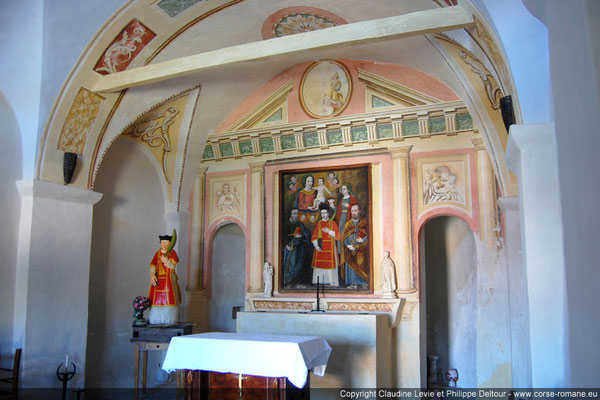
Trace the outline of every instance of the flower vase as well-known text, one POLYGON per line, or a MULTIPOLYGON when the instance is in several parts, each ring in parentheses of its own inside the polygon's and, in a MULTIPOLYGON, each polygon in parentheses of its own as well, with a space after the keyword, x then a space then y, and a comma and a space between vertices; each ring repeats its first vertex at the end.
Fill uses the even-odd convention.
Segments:
POLYGON ((143 310, 134 310, 134 311, 133 315, 134 319, 132 326, 145 326, 149 323, 148 322, 144 317, 143 319, 143 310))

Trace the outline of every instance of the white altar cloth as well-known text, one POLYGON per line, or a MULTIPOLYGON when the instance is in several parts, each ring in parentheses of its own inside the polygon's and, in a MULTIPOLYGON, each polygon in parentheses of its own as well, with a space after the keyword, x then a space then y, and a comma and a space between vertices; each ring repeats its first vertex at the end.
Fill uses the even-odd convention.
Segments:
POLYGON ((208 333, 172 337, 162 369, 169 372, 179 369, 201 370, 225 373, 237 373, 251 375, 273 377, 287 377, 294 386, 302 388, 306 382, 309 369, 317 376, 323 376, 331 351, 329 344, 322 337, 231 333, 212 332, 208 333))

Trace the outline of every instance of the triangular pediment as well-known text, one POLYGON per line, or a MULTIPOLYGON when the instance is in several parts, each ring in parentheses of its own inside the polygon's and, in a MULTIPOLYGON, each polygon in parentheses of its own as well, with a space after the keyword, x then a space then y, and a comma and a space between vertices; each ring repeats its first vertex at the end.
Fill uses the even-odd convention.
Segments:
POLYGON ((272 94, 257 105, 242 117, 227 130, 231 131, 255 128, 273 125, 284 124, 288 122, 288 117, 287 96, 293 88, 293 80, 289 80, 272 94))
POLYGON ((367 112, 390 109, 411 107, 441 103, 440 100, 411 88, 382 77, 363 70, 359 69, 358 74, 358 79, 366 85, 365 98, 367 112))

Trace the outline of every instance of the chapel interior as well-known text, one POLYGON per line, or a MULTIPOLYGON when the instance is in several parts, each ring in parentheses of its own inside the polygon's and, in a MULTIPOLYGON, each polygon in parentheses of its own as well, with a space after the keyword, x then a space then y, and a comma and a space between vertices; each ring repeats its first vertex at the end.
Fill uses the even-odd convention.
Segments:
MULTIPOLYGON (((597 233, 599 185, 596 177, 600 147, 600 3, 594 0, 370 0, 100 0, 80 1, 7 0, 0 4, 0 119, 3 125, 0 182, 4 219, 0 229, 4 290, 0 291, 0 366, 10 366, 15 349, 22 349, 19 384, 24 388, 60 387, 54 372, 67 355, 79 371, 70 383, 73 388, 128 388, 133 384, 132 300, 149 292, 148 264, 159 247, 159 236, 176 231, 177 271, 181 295, 178 320, 192 323, 194 332, 235 332, 323 336, 333 349, 325 376, 311 376, 311 388, 371 387, 424 388, 445 384, 444 372, 453 367, 459 371, 458 386, 472 388, 597 387, 600 376, 597 233), (315 261, 328 242, 335 248, 317 301, 315 261), (318 234, 320 223, 336 222, 337 241, 318 234), (302 230, 308 231, 304 248, 288 239, 302 230), (345 231, 361 223, 365 232, 351 237, 345 231), (76 161, 67 179, 67 155, 76 161)), ((162 369, 164 351, 148 354, 148 386, 160 386, 171 379, 162 369)))

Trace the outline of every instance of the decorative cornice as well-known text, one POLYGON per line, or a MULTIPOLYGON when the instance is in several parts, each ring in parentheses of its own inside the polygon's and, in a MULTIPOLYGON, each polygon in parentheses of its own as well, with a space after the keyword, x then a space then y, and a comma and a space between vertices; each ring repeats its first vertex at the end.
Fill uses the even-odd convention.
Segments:
POLYGON ((57 184, 39 180, 21 180, 17 182, 17 187, 19 192, 22 197, 34 197, 43 198, 73 203, 93 205, 99 201, 103 195, 102 193, 95 192, 57 184))
POLYGON ((403 158, 408 159, 411 150, 413 146, 411 145, 407 145, 409 146, 404 146, 392 148, 388 149, 392 157, 392 159, 397 158, 403 158))
POLYGON ((250 163, 248 164, 252 173, 259 173, 264 172, 265 162, 266 161, 259 161, 261 162, 256 162, 250 163))

